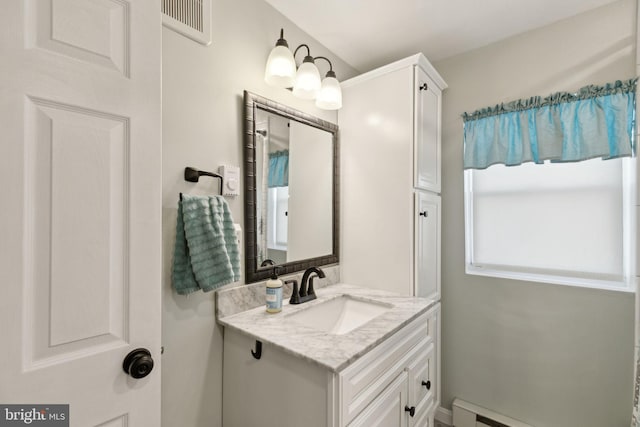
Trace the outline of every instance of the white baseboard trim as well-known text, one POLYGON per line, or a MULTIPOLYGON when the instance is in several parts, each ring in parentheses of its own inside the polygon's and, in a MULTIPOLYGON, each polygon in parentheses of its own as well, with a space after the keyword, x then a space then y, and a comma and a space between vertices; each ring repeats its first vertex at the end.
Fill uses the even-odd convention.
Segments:
POLYGON ((451 426, 453 425, 452 418, 452 411, 443 407, 439 406, 436 410, 435 415, 435 419, 438 421, 448 425, 451 426))

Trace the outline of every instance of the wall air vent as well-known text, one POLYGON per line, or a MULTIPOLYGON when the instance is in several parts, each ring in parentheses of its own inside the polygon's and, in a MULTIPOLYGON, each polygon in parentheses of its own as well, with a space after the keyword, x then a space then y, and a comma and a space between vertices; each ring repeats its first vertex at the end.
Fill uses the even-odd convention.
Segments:
POLYGON ((163 25, 183 35, 204 45, 210 45, 211 39, 212 0, 161 0, 163 19, 163 25))

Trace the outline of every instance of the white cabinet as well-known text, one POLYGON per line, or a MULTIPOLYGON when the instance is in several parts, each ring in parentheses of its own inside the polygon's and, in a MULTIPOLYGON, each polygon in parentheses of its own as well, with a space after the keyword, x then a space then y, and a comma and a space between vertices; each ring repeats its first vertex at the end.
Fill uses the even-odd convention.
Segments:
POLYGON ((257 425, 265 427, 301 426, 310 427, 349 427, 353 426, 424 427, 432 425, 433 409, 440 403, 437 393, 439 378, 436 354, 438 326, 439 304, 435 304, 428 312, 424 313, 341 371, 334 372, 311 361, 300 358, 271 345, 263 344, 261 359, 257 360, 250 354, 256 340, 227 327, 224 332, 223 425, 227 427, 243 427, 257 425))
POLYGON ((371 426, 375 425, 390 426, 424 427, 429 424, 425 421, 431 416, 434 408, 435 372, 434 346, 432 340, 423 340, 405 361, 405 365, 400 375, 388 386, 371 401, 364 411, 351 422, 348 426, 371 426), (385 421, 379 424, 374 423, 376 419, 385 421))
POLYGON ((434 419, 436 406, 432 406, 429 410, 423 412, 419 417, 415 419, 415 424, 412 426, 419 427, 434 427, 435 424, 434 419))
POLYGON ((415 295, 421 297, 428 297, 440 294, 441 270, 441 198, 432 192, 416 191, 415 196, 415 245, 414 251, 415 261, 415 295))
POLYGON ((418 88, 415 98, 414 116, 415 130, 414 150, 415 154, 415 176, 414 187, 438 193, 441 192, 441 93, 443 87, 436 84, 419 65, 415 67, 414 80, 414 88, 418 88))
MULTIPOLYGON (((392 291, 405 295, 441 299, 441 94, 447 85, 423 55, 418 54, 343 82, 343 107, 339 113, 341 141, 341 280, 347 283, 392 291)), ((432 426, 434 411, 440 403, 439 375, 439 313, 435 313, 431 325, 434 346, 428 356, 420 355, 408 369, 408 400, 416 409, 415 417, 408 418, 409 426, 432 426), (428 373, 431 390, 421 385, 423 374, 412 378, 412 372, 428 373), (432 397, 423 400, 421 393, 432 397)))
POLYGON ((379 396, 374 399, 364 412, 354 419, 349 425, 349 427, 407 427, 407 420, 405 407, 407 409, 407 373, 403 371, 379 396))
POLYGON ((405 294, 440 299, 440 208, 439 193, 441 189, 441 91, 447 86, 423 55, 419 54, 343 82, 343 107, 338 114, 341 138, 341 281, 405 294), (426 211, 429 217, 419 216, 426 211))

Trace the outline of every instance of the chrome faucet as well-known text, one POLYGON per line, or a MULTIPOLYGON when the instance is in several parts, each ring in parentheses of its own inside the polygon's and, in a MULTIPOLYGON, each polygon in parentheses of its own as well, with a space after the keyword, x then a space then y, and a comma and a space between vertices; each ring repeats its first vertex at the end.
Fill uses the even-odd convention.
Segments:
POLYGON ((317 298, 315 292, 313 285, 313 280, 316 276, 319 278, 326 278, 324 273, 319 267, 311 267, 306 270, 302 277, 299 292, 298 289, 297 281, 293 280, 284 283, 293 283, 293 291, 290 300, 290 304, 300 304, 317 298))

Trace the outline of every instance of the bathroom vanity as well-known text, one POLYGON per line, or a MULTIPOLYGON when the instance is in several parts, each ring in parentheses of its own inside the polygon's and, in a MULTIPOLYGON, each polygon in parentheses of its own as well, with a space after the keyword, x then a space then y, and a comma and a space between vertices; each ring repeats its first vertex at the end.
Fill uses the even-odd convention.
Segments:
POLYGON ((266 426, 306 426, 330 427, 353 426, 424 427, 433 425, 434 412, 438 405, 437 391, 439 383, 437 360, 439 303, 432 299, 405 297, 393 293, 343 284, 339 284, 317 290, 318 300, 296 306, 286 304, 281 313, 270 315, 261 307, 218 319, 224 327, 223 425, 227 427, 266 426))
MULTIPOLYGON (((447 86, 421 53, 343 82, 344 106, 339 113, 340 128, 249 92, 245 92, 245 263, 247 283, 261 281, 272 275, 272 267, 264 263, 276 264, 284 276, 317 266, 333 265, 340 270, 336 277, 358 286, 339 284, 317 290, 318 299, 298 305, 285 304, 280 314, 266 314, 264 307, 264 285, 257 284, 217 293, 216 310, 221 311, 220 296, 232 292, 244 293, 249 305, 217 315, 224 328, 223 423, 225 427, 271 426, 276 427, 345 427, 349 426, 430 427, 440 402, 439 346, 440 314, 440 121, 441 91, 447 86), (274 147, 285 139, 294 166, 289 171, 295 175, 295 153, 302 145, 309 152, 317 138, 297 138, 297 126, 325 132, 318 140, 324 156, 310 155, 301 164, 308 173, 311 165, 325 165, 324 172, 312 172, 309 179, 292 179, 287 188, 299 197, 315 196, 304 203, 309 210, 304 214, 296 213, 292 194, 281 215, 272 216, 263 208, 270 203, 266 155, 276 156, 283 148, 274 147), (286 250, 270 241, 268 225, 279 219, 287 223, 286 250), (296 248, 295 239, 301 236, 312 251, 302 256, 296 248), (294 228, 296 215, 304 219, 302 228, 294 228), (303 190, 296 190, 293 181, 308 183, 303 190), (319 190, 310 185, 317 183, 330 184, 319 190), (317 236, 331 238, 316 246, 317 236)), ((246 302, 242 297, 231 297, 229 307, 246 302)))

